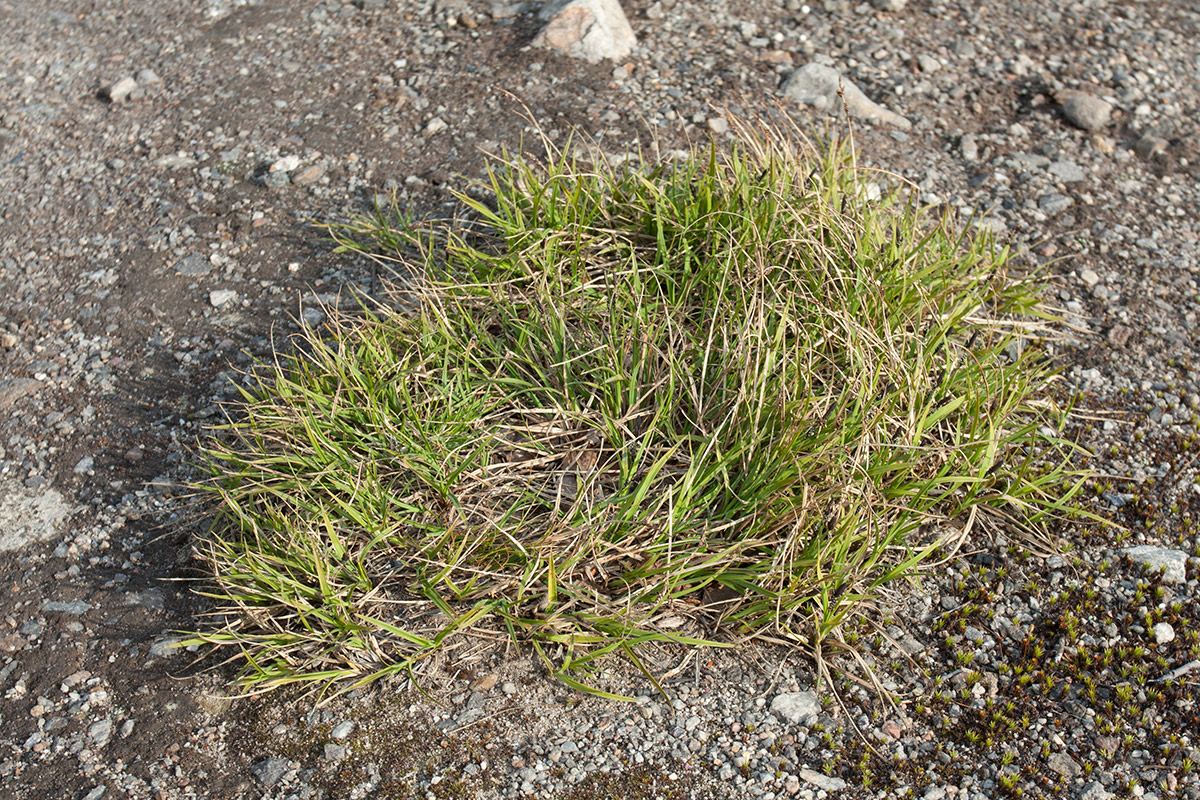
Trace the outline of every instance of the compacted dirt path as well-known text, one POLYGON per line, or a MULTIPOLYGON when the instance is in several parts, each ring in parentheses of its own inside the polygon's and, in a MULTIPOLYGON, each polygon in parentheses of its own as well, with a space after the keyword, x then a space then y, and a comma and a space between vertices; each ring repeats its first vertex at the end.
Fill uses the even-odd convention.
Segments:
POLYGON ((853 2, 629 0, 622 5, 640 42, 627 58, 593 64, 534 47, 540 4, 454 0, 240 0, 0 0, 0 787, 4 798, 565 797, 1072 796, 1200 797, 1195 681, 1200 680, 1198 358, 1200 6, 1193 2, 853 2), (208 609, 193 579, 192 544, 205 525, 184 491, 192 452, 245 368, 353 287, 371 289, 372 265, 334 252, 310 222, 345 219, 391 197, 418 214, 453 212, 451 192, 481 175, 489 153, 535 140, 526 113, 557 143, 578 127, 610 156, 731 138, 726 114, 789 113, 803 126, 824 124, 826 113, 782 96, 785 79, 809 62, 832 67, 905 122, 854 125, 862 161, 912 182, 922 202, 975 216, 1051 277, 1050 297, 1067 320, 1058 344, 1065 385, 1083 391, 1071 431, 1097 455, 1088 505, 1123 529, 1067 529, 1046 553, 982 533, 919 587, 895 592, 879 619, 886 636, 859 645, 897 705, 870 691, 819 692, 804 658, 765 646, 710 658, 661 653, 670 702, 623 672, 604 679, 641 697, 636 705, 596 701, 548 680, 527 653, 500 653, 430 666, 425 696, 397 684, 322 705, 285 693, 251 700, 232 697, 226 672, 168 645, 208 609), (1163 576, 1144 572, 1146 560, 1168 566, 1163 576))

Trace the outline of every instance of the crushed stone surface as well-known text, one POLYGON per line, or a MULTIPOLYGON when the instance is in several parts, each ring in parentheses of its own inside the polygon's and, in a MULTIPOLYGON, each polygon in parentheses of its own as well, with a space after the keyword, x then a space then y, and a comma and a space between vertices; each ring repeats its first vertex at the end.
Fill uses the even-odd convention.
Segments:
POLYGON ((0 0, 0 626, 0 794, 7 798, 577 798, 1200 798, 1200 603, 1200 362, 1199 8, 1193 2, 850 0, 626 0, 621 5, 637 41, 624 57, 591 62, 532 45, 542 28, 541 3, 470 0, 56 0, 0 0), (1071 526, 1041 549, 985 529, 915 585, 888 589, 873 629, 855 633, 860 662, 830 654, 835 693, 804 654, 759 643, 735 652, 647 651, 668 696, 619 663, 593 677, 598 688, 637 697, 631 704, 582 695, 549 678, 530 652, 453 651, 424 669, 421 688, 389 682, 321 704, 290 692, 240 699, 223 671, 172 644, 205 613, 190 548, 202 529, 186 493, 189 451, 235 393, 240 369, 376 280, 370 263, 334 253, 309 222, 344 219, 393 198, 418 213, 452 213, 452 191, 483 175, 487 156, 535 140, 526 113, 557 143, 578 127, 611 157, 637 147, 663 151, 735 136, 727 115, 787 114, 804 126, 846 125, 840 103, 789 100, 781 87, 809 63, 835 72, 906 126, 852 117, 861 162, 915 186, 921 203, 957 212, 1047 270, 1066 333, 1054 346, 1065 386, 1081 391, 1069 433, 1094 453, 1098 479, 1083 490, 1086 508, 1124 527, 1071 526))

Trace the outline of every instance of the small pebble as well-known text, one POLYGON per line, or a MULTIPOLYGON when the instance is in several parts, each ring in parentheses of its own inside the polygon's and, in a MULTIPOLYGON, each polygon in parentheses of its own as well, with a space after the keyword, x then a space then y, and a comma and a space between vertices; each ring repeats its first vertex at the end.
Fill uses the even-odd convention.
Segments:
POLYGON ((1057 193, 1052 193, 1043 196, 1038 199, 1038 207, 1047 214, 1052 216, 1061 213, 1075 203, 1071 197, 1057 193))
POLYGON ((722 135, 728 132, 730 128, 728 121, 720 117, 715 117, 707 119, 707 125, 714 134, 722 135))
POLYGON ((496 685, 497 677, 494 673, 488 673, 476 679, 471 683, 470 687, 472 691, 483 692, 488 692, 496 685))
POLYGON ((422 132, 423 136, 428 137, 436 135, 447 130, 449 126, 447 122, 440 117, 434 117, 426 124, 422 132))
POLYGON ((289 768, 288 759, 277 757, 270 757, 257 762, 251 766, 250 772, 263 786, 270 788, 277 785, 289 768))
POLYGON ((121 103, 128 99, 132 92, 138 88, 138 84, 133 77, 125 77, 108 87, 104 94, 110 102, 114 104, 121 103))
POLYGON ((1148 134, 1138 139, 1133 146, 1134 151, 1140 158, 1148 160, 1160 153, 1165 151, 1169 144, 1167 140, 1161 137, 1148 134))
POLYGON ((325 165, 317 163, 309 166, 295 172, 290 175, 290 180, 294 185, 303 186, 315 183, 325 176, 327 170, 325 165))
POLYGON ((179 260, 175 264, 174 269, 178 274, 191 277, 195 277, 207 274, 212 269, 212 264, 209 258, 203 254, 199 253, 193 253, 179 260))
POLYGON ((917 63, 920 70, 925 73, 934 73, 941 69, 941 62, 933 56, 928 54, 919 54, 917 57, 917 63))
POLYGON ((289 175, 286 171, 269 172, 263 176, 263 184, 270 189, 283 189, 291 183, 289 175))
POLYGON ((1082 168, 1076 163, 1069 161, 1056 161, 1050 165, 1047 169, 1049 173, 1064 182, 1077 182, 1085 180, 1086 174, 1082 168))

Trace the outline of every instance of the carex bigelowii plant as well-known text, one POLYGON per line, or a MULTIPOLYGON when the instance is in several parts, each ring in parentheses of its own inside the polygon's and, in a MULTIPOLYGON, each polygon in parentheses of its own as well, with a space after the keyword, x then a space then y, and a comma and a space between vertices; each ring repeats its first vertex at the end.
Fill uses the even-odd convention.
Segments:
POLYGON ((360 683, 406 670, 469 636, 500 636, 535 652, 566 683, 601 693, 586 676, 603 656, 624 655, 649 673, 637 652, 647 641, 729 646, 761 635, 811 648, 838 639, 840 629, 883 584, 911 574, 950 530, 1037 529, 1068 513, 1082 477, 1070 465, 1071 445, 1051 434, 1062 414, 1045 391, 1053 370, 1037 344, 1039 283, 1008 271, 1009 253, 959 222, 922 213, 902 192, 880 192, 843 143, 811 147, 799 137, 744 126, 729 152, 708 148, 676 161, 588 165, 551 150, 544 164, 507 157, 492 171, 489 200, 462 194, 470 225, 407 224, 388 210, 331 230, 343 248, 403 262, 415 273, 390 306, 337 315, 251 384, 206 455, 220 522, 201 548, 220 622, 192 639, 239 649, 246 683, 262 687, 300 681, 360 683))

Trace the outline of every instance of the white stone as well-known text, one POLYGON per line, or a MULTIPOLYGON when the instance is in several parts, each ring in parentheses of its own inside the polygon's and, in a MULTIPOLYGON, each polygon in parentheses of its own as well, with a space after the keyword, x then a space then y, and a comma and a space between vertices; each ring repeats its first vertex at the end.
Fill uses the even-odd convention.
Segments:
POLYGON ((133 77, 125 77, 108 87, 106 93, 110 102, 115 103, 120 103, 126 100, 133 91, 139 86, 133 77))
POLYGON ((939 71, 942 65, 940 61, 932 55, 926 54, 921 54, 917 56, 917 63, 921 71, 927 73, 933 73, 939 71))
POLYGON ((815 693, 810 691, 783 693, 774 697, 770 707, 770 712, 793 724, 810 725, 815 721, 821 710, 819 699, 815 693))
POLYGON ((847 784, 843 779, 827 776, 813 770, 805 768, 799 771, 799 777, 806 782, 818 788, 827 792, 833 792, 840 791, 846 788, 847 784))
POLYGON ((238 294, 236 290, 221 289, 210 291, 209 302, 214 308, 219 308, 233 301, 237 298, 238 294))
POLYGON ((183 649, 179 645, 182 639, 178 637, 166 637, 155 640, 151 645, 148 655, 149 658, 161 658, 165 659, 174 657, 183 653, 183 649))
POLYGON ((196 158, 181 152, 162 156, 155 161, 155 165, 159 167, 171 169, 180 169, 194 167, 198 162, 196 158))
POLYGON ((908 119, 873 102, 854 84, 830 67, 815 63, 809 63, 795 71, 783 85, 782 92, 787 98, 810 106, 818 110, 840 113, 842 106, 842 98, 838 96, 839 86, 843 89, 846 110, 853 116, 861 119, 880 121, 905 130, 911 129, 912 125, 908 119))
POLYGON ((1156 643, 1161 645, 1169 643, 1175 639, 1175 632, 1172 626, 1168 623, 1164 622, 1160 622, 1153 626, 1153 635, 1156 643))
POLYGON ((1188 556, 1185 552, 1166 548, 1148 545, 1141 545, 1124 549, 1123 553, 1133 560, 1155 571, 1162 571, 1164 580, 1175 583, 1186 583, 1186 568, 1188 556))
POLYGON ((1109 800, 1114 796, 1107 791, 1099 781, 1091 781, 1083 787, 1082 791, 1078 795, 1079 800, 1109 800))
POLYGON ((279 159, 272 163, 269 169, 270 172, 290 172, 294 170, 300 165, 301 161, 300 157, 295 155, 290 155, 279 159))
POLYGON ((331 738, 338 740, 343 740, 349 737, 356 727, 356 723, 352 721, 344 721, 333 728, 330 734, 331 738))
POLYGON ((720 117, 715 117, 707 119, 707 125, 714 134, 721 135, 727 133, 730 128, 728 121, 720 117))
POLYGON ((532 41, 535 46, 547 48, 594 64, 606 59, 618 60, 629 56, 637 42, 634 32, 617 0, 554 0, 545 6, 538 16, 547 24, 532 41))

